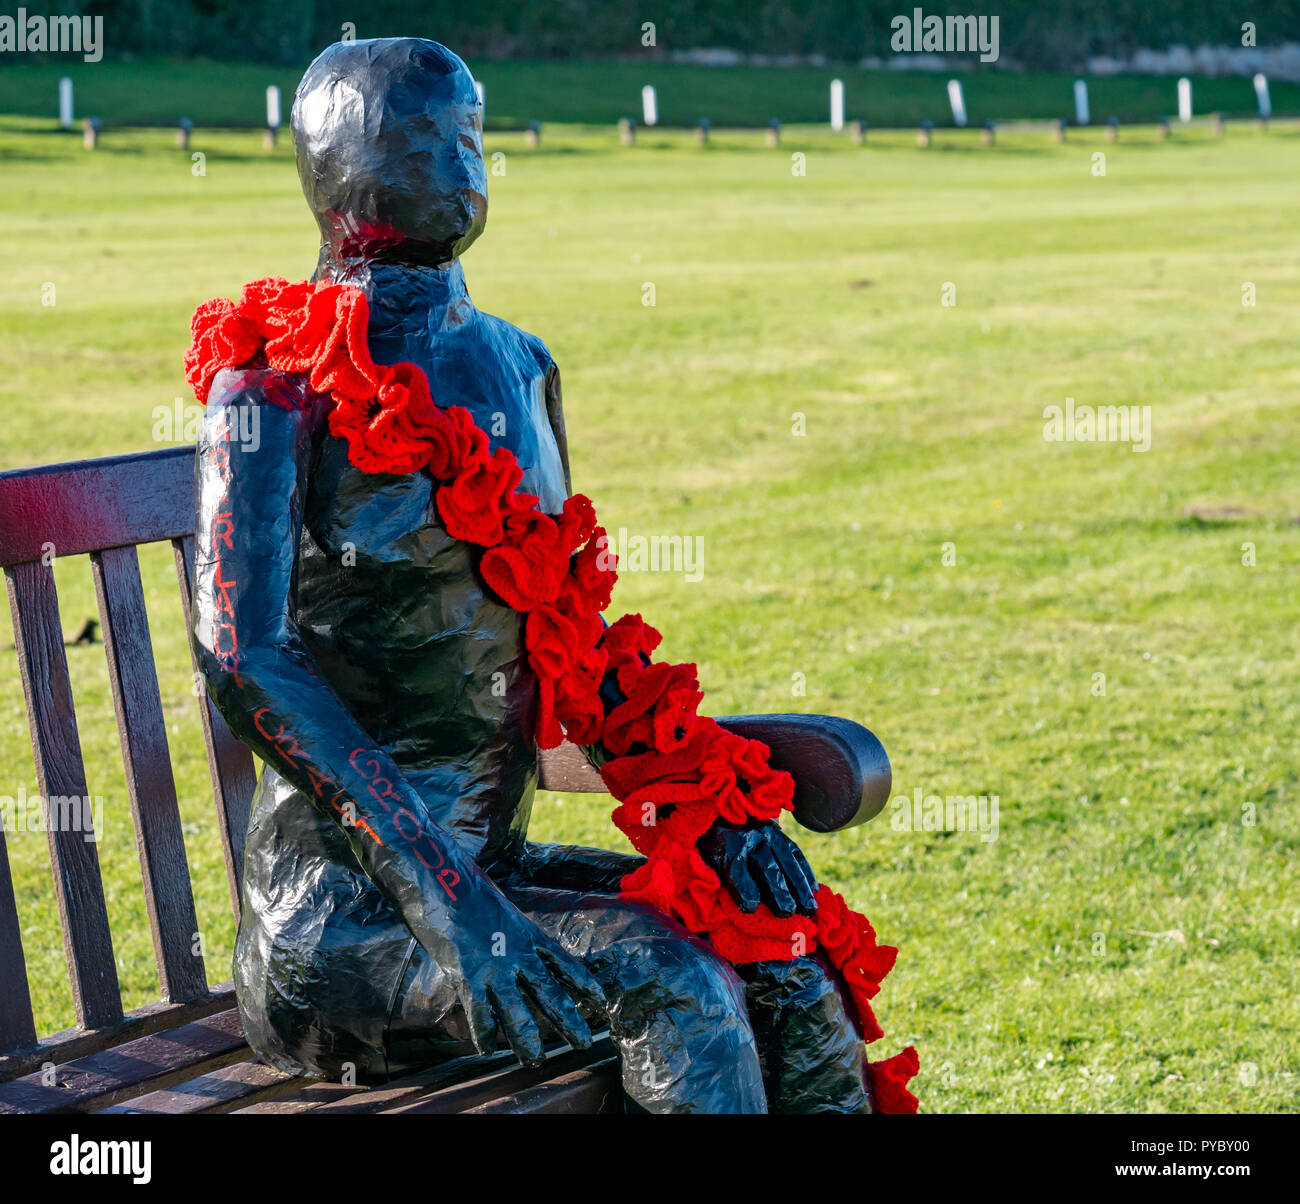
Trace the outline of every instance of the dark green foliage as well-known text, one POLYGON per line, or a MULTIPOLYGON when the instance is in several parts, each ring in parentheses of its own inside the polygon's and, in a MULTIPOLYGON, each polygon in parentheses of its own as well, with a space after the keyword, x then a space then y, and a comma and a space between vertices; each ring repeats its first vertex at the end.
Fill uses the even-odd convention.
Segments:
MULTIPOLYGON (((771 55, 824 55, 849 62, 867 54, 888 55, 892 18, 916 7, 903 0, 680 0, 667 6, 620 0, 376 0, 364 6, 338 0, 282 0, 274 4, 251 4, 238 0, 103 0, 92 4, 55 4, 30 11, 103 14, 108 56, 174 54, 299 64, 342 35, 346 23, 354 21, 356 37, 415 35, 436 38, 470 57, 558 58, 657 55, 675 49, 718 47, 771 55), (643 22, 655 23, 655 48, 643 47, 643 22)), ((1256 0, 1240 13, 1212 0, 1003 0, 999 5, 1001 56, 1037 70, 1076 70, 1088 54, 1116 54, 1177 44, 1239 44, 1243 19, 1253 21, 1261 47, 1300 37, 1300 5, 1294 0, 1256 0)), ((931 0, 920 5, 925 15, 974 14, 986 9, 970 0, 931 0)))

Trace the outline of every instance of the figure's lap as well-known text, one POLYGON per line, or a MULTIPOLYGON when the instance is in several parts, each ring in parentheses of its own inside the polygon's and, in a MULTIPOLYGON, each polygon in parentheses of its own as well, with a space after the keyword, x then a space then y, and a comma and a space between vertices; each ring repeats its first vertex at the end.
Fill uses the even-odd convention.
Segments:
MULTIPOLYGON (((864 1051, 834 972, 817 956, 733 969, 713 948, 672 919, 644 905, 612 895, 564 891, 508 880, 498 883, 514 904, 592 970, 606 991, 611 1032, 621 1056, 625 1091, 635 1104, 648 1111, 742 1111, 867 1113, 872 1106, 864 1080, 864 1051)), ((388 1043, 391 1073, 474 1052, 463 1010, 438 967, 416 946, 393 1016, 388 1043)))
MULTIPOLYGON (((746 1005, 744 982, 716 951, 671 919, 643 905, 608 895, 582 894, 501 881, 502 892, 534 922, 587 965, 605 989, 611 1035, 620 1051, 625 1091, 636 1104, 649 1111, 764 1111, 764 1098, 758 1058, 746 1005)), ((446 978, 422 949, 416 947, 392 1016, 387 1043, 390 1074, 473 1052, 465 1015, 446 978)))

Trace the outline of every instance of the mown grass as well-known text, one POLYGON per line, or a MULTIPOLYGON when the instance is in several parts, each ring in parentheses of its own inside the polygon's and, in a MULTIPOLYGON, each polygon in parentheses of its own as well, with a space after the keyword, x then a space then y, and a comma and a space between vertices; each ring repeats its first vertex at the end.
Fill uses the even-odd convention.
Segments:
MULTIPOLYGON (((529 121, 614 124, 623 116, 641 117, 641 87, 649 83, 657 88, 660 121, 668 125, 693 125, 703 116, 718 125, 764 126, 774 117, 791 124, 828 121, 828 82, 837 76, 845 82, 847 114, 877 127, 915 126, 927 118, 945 126, 952 122, 945 86, 950 77, 962 78, 970 123, 1074 117, 1073 75, 1010 72, 992 69, 956 70, 944 73, 862 69, 843 64, 819 68, 702 67, 647 59, 642 62, 548 62, 473 60, 470 65, 487 90, 485 117, 489 129, 523 128, 529 121)), ((74 57, 53 61, 15 61, 0 67, 0 114, 56 117, 58 80, 63 74, 73 78, 78 116, 98 116, 107 124, 173 125, 185 116, 203 127, 258 126, 266 122, 265 89, 271 83, 281 87, 286 120, 290 99, 307 61, 294 68, 230 61, 136 59, 85 63, 74 57)), ((1171 77, 1127 74, 1088 79, 1093 121, 1152 122, 1177 111, 1175 79, 1171 77)), ((1255 94, 1249 78, 1193 78, 1195 111, 1247 117, 1257 113, 1255 94)), ((1279 114, 1300 112, 1300 85, 1277 80, 1270 85, 1273 108, 1279 114)))
MULTIPOLYGON (((489 230, 465 260, 475 301, 544 336, 563 368, 575 486, 594 496, 608 526, 704 537, 704 578, 627 573, 614 602, 660 623, 668 656, 699 661, 714 713, 793 710, 842 714, 870 724, 891 751, 897 795, 998 795, 999 836, 895 830, 888 813, 863 829, 803 841, 821 877, 838 885, 902 951, 878 1003, 889 1051, 915 1041, 924 1061, 918 1088, 926 1110, 1294 1110, 1300 1077, 1295 812, 1300 533, 1297 177, 1300 135, 1278 124, 1267 136, 1234 126, 1225 138, 1135 130, 1114 147, 1085 132, 1056 148, 1044 136, 1010 135, 986 152, 972 135, 945 134, 924 154, 905 134, 873 137, 864 149, 811 128, 790 128, 774 153, 754 133, 720 133, 706 150, 667 130, 623 150, 609 128, 548 128, 540 151, 498 133, 489 230), (1151 406, 1152 447, 1044 441, 1043 408, 1069 397, 1081 404, 1151 406)), ((306 275, 316 246, 286 148, 265 155, 252 132, 201 132, 202 177, 164 131, 114 131, 93 155, 39 123, 9 120, 0 131, 4 223, 19 251, 0 285, 0 467, 155 447, 153 409, 184 393, 179 362, 193 305, 262 274, 306 275)), ((233 935, 169 554, 148 548, 142 562, 211 980, 227 978, 233 935)), ((103 857, 120 972, 131 1005, 157 995, 101 648, 69 649, 90 786, 106 803, 103 857)), ((72 1019, 43 836, 8 833, 36 1007, 46 1030, 72 1019)), ((0 795, 36 790, 7 615, 0 630, 0 795)), ((535 809, 538 837, 620 845, 602 799, 552 796, 535 809)), ((57 562, 65 627, 95 610, 84 557, 57 562)))

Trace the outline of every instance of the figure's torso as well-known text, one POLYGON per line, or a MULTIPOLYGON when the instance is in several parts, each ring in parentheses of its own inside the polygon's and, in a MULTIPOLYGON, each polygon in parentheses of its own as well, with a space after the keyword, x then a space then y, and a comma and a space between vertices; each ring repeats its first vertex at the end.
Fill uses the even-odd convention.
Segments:
MULTIPOLYGON (((348 463, 346 443, 323 432, 311 467, 299 559, 298 622, 304 639, 325 675, 362 724, 392 756, 429 805, 433 819, 486 859, 507 853, 522 841, 535 780, 534 722, 536 685, 523 650, 523 618, 489 592, 477 572, 478 551, 448 535, 433 504, 437 486, 425 472, 394 477, 362 473, 348 463)), ((521 488, 540 496, 542 509, 557 513, 565 497, 564 470, 547 415, 545 388, 549 357, 539 342, 510 325, 468 308, 457 323, 374 349, 379 362, 410 360, 426 372, 437 404, 465 406, 495 446, 507 446, 525 471, 521 488)))
MULTIPOLYGON (((361 724, 395 760, 438 822, 487 868, 516 861, 524 842, 536 780, 535 715, 537 687, 525 658, 522 617, 489 592, 476 571, 478 551, 448 535, 434 506, 436 485, 426 473, 398 476, 364 474, 348 463, 346 442, 330 435, 321 420, 309 468, 298 562, 296 623, 321 672, 361 724)), ((345 996, 366 979, 368 992, 394 989, 410 936, 401 917, 356 863, 344 832, 309 799, 268 768, 254 801, 245 852, 244 911, 237 968, 247 971, 237 985, 248 1014, 299 1015, 300 1006, 277 1004, 306 992, 324 1011, 349 1011, 342 995, 334 1006, 318 994, 337 979, 345 996), (301 963, 309 947, 313 969, 301 963)), ((413 361, 427 373, 436 403, 466 407, 494 445, 512 449, 525 473, 521 488, 540 496, 542 509, 558 513, 566 493, 564 466, 549 421, 544 389, 551 361, 541 342, 495 318, 479 314, 465 303, 455 323, 372 348, 377 362, 413 361)), ((268 1041, 280 1021, 268 1021, 262 1040, 268 1041)))

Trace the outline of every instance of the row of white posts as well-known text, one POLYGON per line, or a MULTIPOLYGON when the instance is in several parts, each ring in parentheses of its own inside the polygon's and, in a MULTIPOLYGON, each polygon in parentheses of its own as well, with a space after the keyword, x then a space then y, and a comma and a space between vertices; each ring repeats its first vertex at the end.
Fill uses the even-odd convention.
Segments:
MULTIPOLYGON (((830 126, 835 133, 843 130, 845 122, 845 90, 843 80, 833 79, 830 83, 830 126)), ((947 85, 948 97, 955 125, 963 129, 968 124, 962 82, 953 78, 947 85)), ((1077 125, 1087 125, 1091 122, 1087 82, 1080 79, 1074 82, 1074 98, 1077 125)), ((1192 119, 1192 87, 1190 79, 1183 77, 1177 81, 1178 114, 1181 121, 1187 122, 1192 119)), ((658 123, 657 91, 653 85, 645 85, 642 90, 643 121, 648 127, 658 123)), ((1272 116, 1267 77, 1259 72, 1253 79, 1260 117, 1266 119, 1272 116)))
MULTIPOLYGON (((953 78, 947 85, 948 97, 955 125, 960 128, 966 127, 967 119, 962 82, 953 78)), ((1074 95, 1076 123, 1080 125, 1090 125, 1090 111, 1087 81, 1079 79, 1074 82, 1074 95)), ((1178 119, 1183 122, 1190 122, 1193 116, 1192 87, 1190 78, 1182 77, 1177 82, 1178 119)), ((837 79, 831 82, 831 128, 837 132, 843 127, 844 97, 843 82, 837 79)), ((1260 118, 1266 120, 1272 115, 1267 77, 1257 72, 1253 80, 1260 118)))
MULTIPOLYGON (((835 133, 843 130, 845 122, 845 91, 842 79, 833 79, 830 84, 830 126, 835 133)), ((281 97, 280 89, 273 85, 266 89, 266 126, 271 144, 282 123, 281 97)), ((69 77, 62 77, 59 82, 59 112, 61 128, 72 129, 74 124, 73 82, 69 77)), ((961 128, 967 127, 967 116, 962 85, 959 80, 953 79, 946 86, 955 126, 961 128)), ((1080 79, 1074 82, 1075 119, 1079 125, 1088 125, 1090 121, 1087 81, 1080 79)), ((1178 114, 1181 121, 1187 122, 1192 119, 1192 87, 1190 79, 1183 77, 1177 81, 1178 114)), ((655 126, 658 122, 657 90, 653 85, 645 85, 642 90, 643 121, 646 126, 655 126)), ((1272 115, 1267 77, 1259 72, 1253 79, 1260 118, 1267 119, 1272 115)), ((485 104, 485 88, 481 82, 475 82, 480 106, 485 104)))
MULTIPOLYGON (((71 130, 74 125, 74 92, 72 78, 64 77, 59 80, 58 92, 60 125, 64 129, 71 130)), ((274 142, 274 134, 282 125, 281 93, 278 86, 272 85, 266 89, 266 129, 272 136, 269 141, 274 142)), ((187 119, 182 119, 181 126, 192 125, 187 119)))

